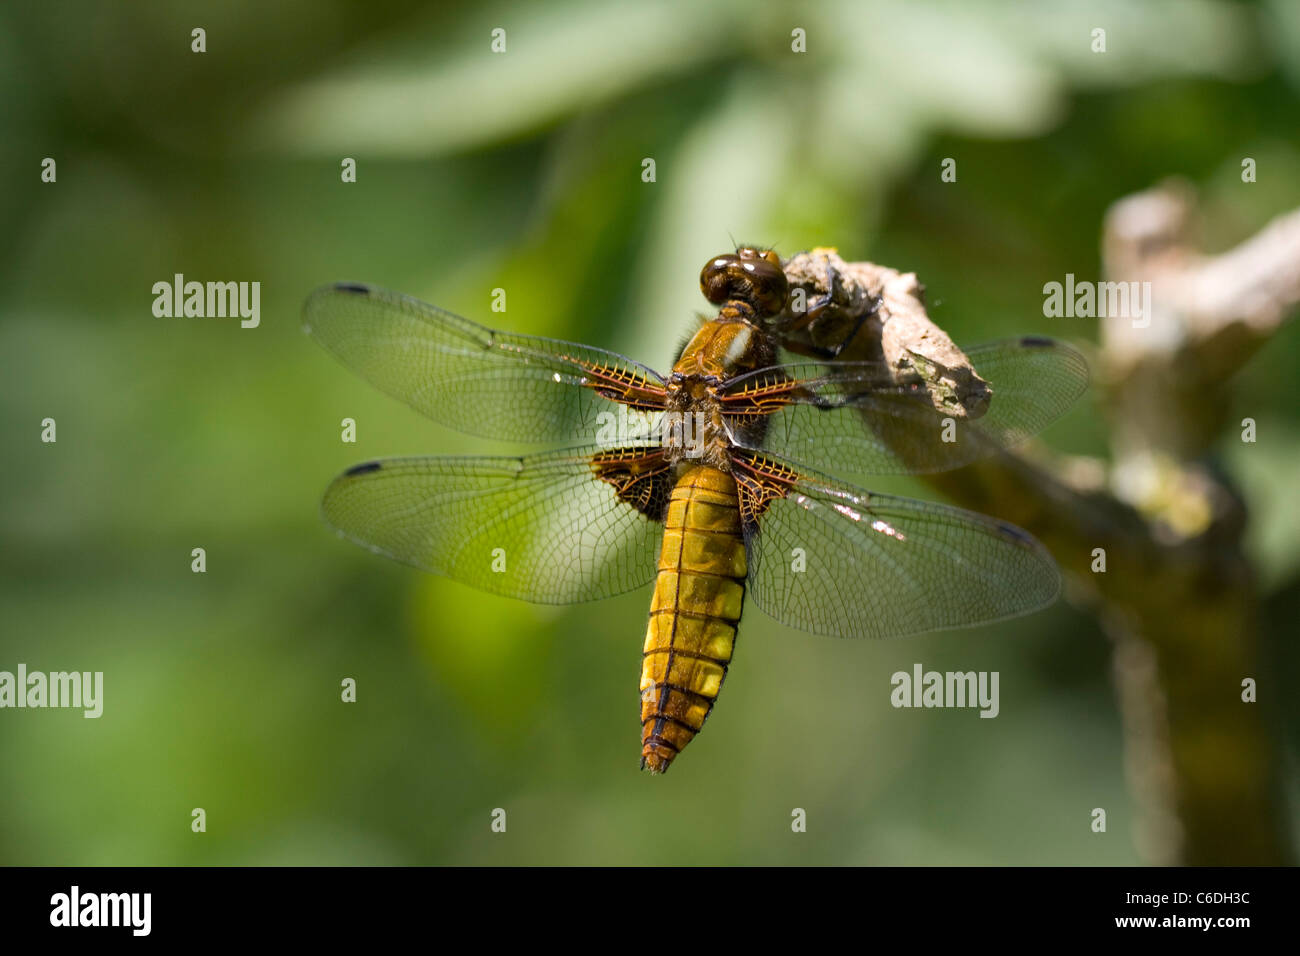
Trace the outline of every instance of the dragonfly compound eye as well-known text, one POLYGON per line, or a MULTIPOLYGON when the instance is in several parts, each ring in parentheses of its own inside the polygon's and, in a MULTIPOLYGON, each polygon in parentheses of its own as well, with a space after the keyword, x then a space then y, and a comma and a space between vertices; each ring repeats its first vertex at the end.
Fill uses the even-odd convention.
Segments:
POLYGON ((776 253, 759 251, 750 247, 741 247, 736 254, 721 255, 710 260, 702 270, 700 280, 702 292, 709 301, 718 305, 731 301, 740 301, 749 305, 761 316, 776 314, 784 308, 788 290, 788 284, 776 253))
POLYGON ((755 246, 743 245, 737 248, 736 253, 737 257, 742 260, 763 260, 776 267, 781 268, 780 258, 773 249, 761 249, 755 246))

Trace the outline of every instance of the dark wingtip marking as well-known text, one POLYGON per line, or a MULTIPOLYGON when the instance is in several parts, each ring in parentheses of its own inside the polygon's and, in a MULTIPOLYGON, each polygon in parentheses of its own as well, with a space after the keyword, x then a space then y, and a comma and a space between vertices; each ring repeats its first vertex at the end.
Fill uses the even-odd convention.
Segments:
POLYGON ((369 473, 380 470, 382 466, 377 460, 356 465, 350 468, 345 471, 345 476, 352 476, 369 473))
POLYGON ((363 283, 347 282, 339 282, 334 284, 333 288, 338 291, 364 295, 369 295, 371 290, 369 286, 363 283))
POLYGON ((1015 525, 1007 522, 998 522, 999 531, 1005 536, 1024 544, 1032 544, 1036 543, 1036 539, 1027 532, 1015 525))
POLYGON ((1019 341, 1022 346, 1030 348, 1037 348, 1052 347, 1056 345, 1056 341, 1051 338, 1040 336, 1023 336, 1019 341))

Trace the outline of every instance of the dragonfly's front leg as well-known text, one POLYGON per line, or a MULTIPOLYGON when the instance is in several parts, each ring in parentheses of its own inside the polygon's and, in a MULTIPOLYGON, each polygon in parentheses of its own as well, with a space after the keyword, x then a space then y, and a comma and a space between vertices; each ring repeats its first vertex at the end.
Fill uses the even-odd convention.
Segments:
POLYGON ((802 313, 795 313, 796 318, 788 327, 782 345, 789 351, 824 361, 836 360, 846 347, 855 340, 867 318, 877 312, 880 304, 879 296, 873 299, 851 319, 853 325, 846 333, 836 335, 836 341, 830 345, 817 344, 814 340, 814 333, 819 324, 842 318, 843 314, 836 306, 835 292, 837 284, 841 284, 840 275, 829 256, 823 255, 821 259, 822 273, 816 280, 816 287, 825 291, 814 299, 802 313), (808 339, 795 338, 795 333, 804 333, 808 339))

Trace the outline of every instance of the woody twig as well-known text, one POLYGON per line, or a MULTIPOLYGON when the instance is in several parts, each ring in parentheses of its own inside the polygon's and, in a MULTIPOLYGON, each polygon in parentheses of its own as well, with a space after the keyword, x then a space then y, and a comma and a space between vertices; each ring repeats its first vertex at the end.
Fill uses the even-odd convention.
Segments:
MULTIPOLYGON (((1022 525, 1048 545, 1068 577, 1067 596, 1093 612, 1113 642, 1113 672, 1125 733, 1125 770, 1134 796, 1139 853, 1151 863, 1282 865, 1292 861, 1276 746, 1260 704, 1243 701, 1242 680, 1259 676, 1258 602, 1255 574, 1242 549, 1246 505, 1229 481, 1203 457, 1222 428, 1228 377, 1281 326, 1300 300, 1300 210, 1284 215, 1237 248, 1212 257, 1194 247, 1195 199, 1186 185, 1167 183, 1115 204, 1107 218, 1102 248, 1109 280, 1150 283, 1149 312, 1140 323, 1120 314, 1102 319, 1098 391, 1111 420, 1111 460, 1056 455, 1036 444, 924 479, 959 505, 1022 525)), ((987 386, 949 337, 929 320, 918 277, 870 263, 844 263, 832 250, 820 249, 794 257, 786 267, 792 285, 821 302, 828 294, 838 314, 824 325, 830 335, 856 329, 838 359, 887 359, 906 375, 910 355, 923 355, 960 372, 952 384, 960 400, 977 408, 987 386)))

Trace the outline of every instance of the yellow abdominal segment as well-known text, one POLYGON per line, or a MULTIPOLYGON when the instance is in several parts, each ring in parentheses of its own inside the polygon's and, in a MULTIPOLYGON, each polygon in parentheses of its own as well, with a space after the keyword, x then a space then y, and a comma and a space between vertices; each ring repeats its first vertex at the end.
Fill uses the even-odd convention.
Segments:
POLYGON ((706 466, 693 466, 682 473, 670 497, 645 643, 641 681, 642 767, 661 773, 701 728, 717 697, 732 655, 737 624, 741 615, 747 569, 735 481, 730 475, 706 466))

